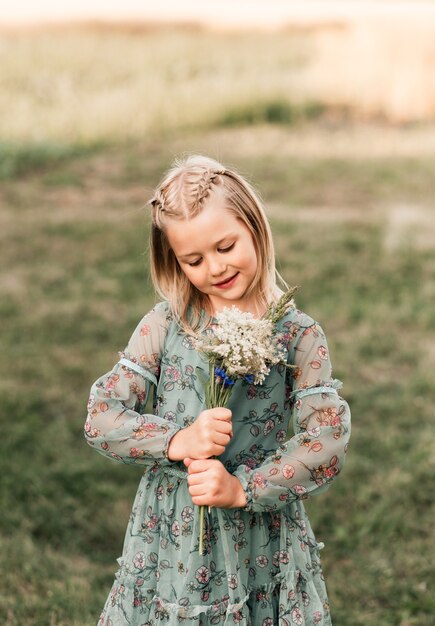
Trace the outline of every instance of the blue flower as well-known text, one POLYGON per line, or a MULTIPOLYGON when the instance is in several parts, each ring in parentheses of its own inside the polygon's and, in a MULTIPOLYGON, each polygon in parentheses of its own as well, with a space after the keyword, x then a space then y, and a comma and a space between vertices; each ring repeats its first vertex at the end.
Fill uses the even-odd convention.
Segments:
POLYGON ((228 386, 234 385, 235 381, 229 378, 227 374, 226 373, 224 368, 221 368, 215 367, 215 372, 216 380, 218 384, 223 384, 225 389, 226 388, 230 387, 228 386))
POLYGON ((255 376, 251 374, 249 374, 245 376, 244 379, 249 384, 253 384, 255 376))

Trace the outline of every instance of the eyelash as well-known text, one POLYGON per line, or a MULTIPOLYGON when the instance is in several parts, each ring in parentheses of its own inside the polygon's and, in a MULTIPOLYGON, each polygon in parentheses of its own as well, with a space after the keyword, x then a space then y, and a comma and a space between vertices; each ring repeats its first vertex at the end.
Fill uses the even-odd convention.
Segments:
MULTIPOLYGON (((221 253, 225 253, 230 251, 234 248, 235 244, 235 242, 226 248, 217 250, 221 253)), ((200 258, 199 260, 191 263, 188 263, 189 266, 194 267, 198 266, 200 264, 201 260, 200 258)))
POLYGON ((233 243, 227 247, 223 249, 219 249, 218 251, 222 253, 228 252, 234 248, 235 244, 236 243, 233 243))

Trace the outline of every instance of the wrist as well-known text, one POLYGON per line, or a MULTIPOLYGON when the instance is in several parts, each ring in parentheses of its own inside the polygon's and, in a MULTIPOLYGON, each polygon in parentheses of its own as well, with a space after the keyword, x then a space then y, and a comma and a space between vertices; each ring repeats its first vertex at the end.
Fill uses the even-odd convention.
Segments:
POLYGON ((169 444, 167 451, 167 455, 169 460, 174 461, 179 461, 183 460, 188 456, 185 445, 185 437, 184 435, 185 429, 180 429, 172 438, 169 444))
POLYGON ((243 487, 241 483, 237 477, 233 476, 234 488, 234 495, 233 508, 244 508, 247 504, 247 496, 243 487))

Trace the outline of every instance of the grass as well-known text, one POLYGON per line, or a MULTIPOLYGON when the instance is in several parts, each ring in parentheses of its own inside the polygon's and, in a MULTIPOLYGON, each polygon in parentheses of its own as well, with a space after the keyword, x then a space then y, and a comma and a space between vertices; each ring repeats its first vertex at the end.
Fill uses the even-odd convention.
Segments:
POLYGON ((264 123, 292 125, 309 120, 320 118, 325 114, 327 108, 318 102, 306 102, 302 104, 289 103, 284 100, 277 99, 264 102, 256 101, 240 106, 229 107, 228 109, 217 122, 217 126, 227 126, 229 127, 245 125, 256 125, 264 123))
MULTIPOLYGON (((311 44, 303 34, 264 34, 259 37, 256 33, 236 34, 212 33, 199 30, 165 28, 144 31, 136 36, 120 31, 110 32, 67 28, 63 30, 0 36, 4 59, 0 69, 0 137, 11 142, 27 141, 30 137, 35 143, 66 141, 71 144, 167 135, 182 127, 188 129, 229 123, 236 116, 271 116, 289 122, 294 116, 294 92, 294 72, 305 63, 311 44), (258 76, 262 76, 264 111, 251 110, 251 103, 258 99, 258 76), (260 44, 267 52, 252 63, 260 44), (32 58, 32 72, 28 68, 28 59, 32 58), (228 115, 229 109, 235 109, 239 112, 228 115)), ((308 104, 306 108, 312 114, 313 106, 308 104)))
MULTIPOLYGON (((81 433, 87 396, 91 382, 111 366, 138 319, 154 300, 145 272, 146 222, 143 206, 149 189, 168 165, 168 153, 177 152, 178 138, 172 143, 130 144, 73 157, 67 163, 51 163, 50 176, 70 172, 72 178, 56 186, 33 170, 4 182, 1 249, 2 377, 0 384, 3 433, 1 441, 2 548, 0 554, 4 575, 0 601, 0 621, 9 626, 82 625, 95 623, 111 583, 139 473, 136 469, 113 464, 88 450, 81 433), (130 182, 134 175, 141 184, 140 193, 130 182)), ((311 161, 277 158, 266 166, 260 149, 237 159, 240 170, 251 171, 267 202, 274 208, 272 221, 280 269, 289 282, 302 285, 297 303, 322 323, 327 331, 337 378, 341 378, 354 415, 352 447, 345 473, 328 495, 309 503, 309 511, 319 538, 327 542, 323 557, 335 623, 339 626, 357 626, 369 623, 385 626, 429 626, 435 609, 433 597, 433 443, 431 429, 434 392, 432 383, 434 315, 427 298, 433 296, 434 247, 420 249, 411 240, 392 251, 385 248, 386 223, 381 213, 404 199, 410 178, 418 181, 418 200, 433 212, 428 161, 395 159, 347 163, 333 158, 311 161), (356 203, 361 211, 349 219, 347 206, 356 203), (389 172, 390 183, 384 189, 382 172, 389 172), (329 220, 332 205, 342 217, 329 220)), ((221 131, 212 131, 205 140, 203 136, 182 137, 188 149, 204 149, 204 141, 219 146, 221 131)), ((230 150, 221 151, 222 160, 234 162, 230 150)))
POLYGON ((57 172, 56 176, 46 177, 47 182, 63 185, 74 181, 66 172, 58 169, 60 164, 66 164, 80 156, 86 156, 99 149, 101 150, 101 146, 89 144, 84 145, 61 142, 48 142, 23 143, 15 142, 0 142, 0 180, 14 179, 25 174, 41 172, 46 172, 55 166, 57 172))

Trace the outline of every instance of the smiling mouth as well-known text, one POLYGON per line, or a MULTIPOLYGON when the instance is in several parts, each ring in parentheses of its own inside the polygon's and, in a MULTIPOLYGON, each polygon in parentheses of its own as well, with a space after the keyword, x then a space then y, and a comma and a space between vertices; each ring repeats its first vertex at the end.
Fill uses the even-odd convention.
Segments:
POLYGON ((232 276, 225 280, 218 283, 215 283, 214 286, 224 286, 229 283, 235 278, 238 276, 238 271, 236 274, 232 276))

